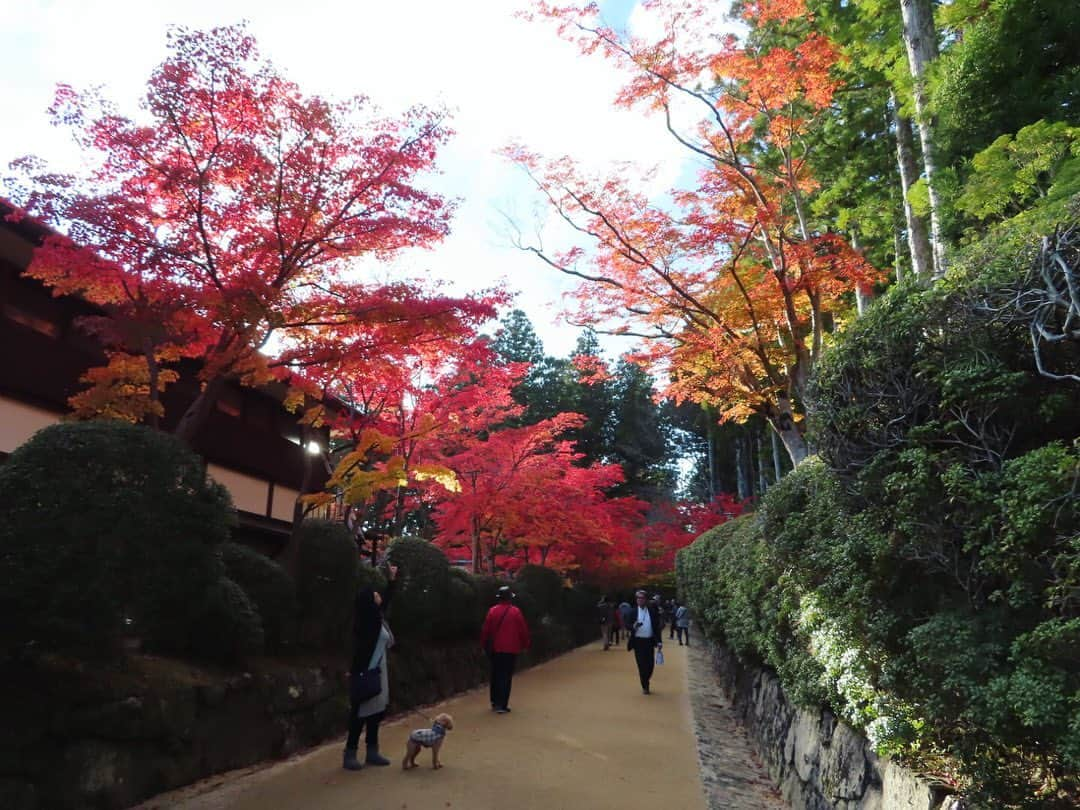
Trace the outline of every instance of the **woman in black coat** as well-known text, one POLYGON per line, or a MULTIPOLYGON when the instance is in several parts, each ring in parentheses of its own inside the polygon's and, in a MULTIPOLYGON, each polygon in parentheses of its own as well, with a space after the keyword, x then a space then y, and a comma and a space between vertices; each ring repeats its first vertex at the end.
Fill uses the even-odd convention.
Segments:
POLYGON ((365 763, 375 765, 389 765, 390 761, 379 753, 378 732, 389 700, 387 653, 394 640, 383 615, 392 597, 398 568, 390 565, 386 592, 382 594, 370 588, 364 588, 358 593, 354 602, 353 651, 350 673, 350 707, 348 733, 343 759, 343 769, 360 770, 362 765, 357 758, 360 731, 365 730, 366 753, 365 763), (353 687, 360 675, 376 666, 380 667, 381 691, 373 697, 359 700, 353 687))

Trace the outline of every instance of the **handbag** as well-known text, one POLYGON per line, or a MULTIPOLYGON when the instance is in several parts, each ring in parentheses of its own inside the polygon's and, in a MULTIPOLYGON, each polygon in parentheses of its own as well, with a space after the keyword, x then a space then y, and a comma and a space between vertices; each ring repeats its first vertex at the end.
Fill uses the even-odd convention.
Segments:
POLYGON ((353 703, 362 703, 380 694, 382 690, 380 665, 367 670, 350 676, 350 698, 353 703))

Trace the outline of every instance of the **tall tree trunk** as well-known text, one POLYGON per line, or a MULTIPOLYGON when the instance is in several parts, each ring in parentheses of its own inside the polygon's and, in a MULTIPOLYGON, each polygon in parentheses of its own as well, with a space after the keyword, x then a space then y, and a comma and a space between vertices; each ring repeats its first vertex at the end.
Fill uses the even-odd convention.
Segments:
POLYGON ((933 277, 941 277, 945 270, 945 264, 941 225, 941 202, 939 192, 934 138, 929 108, 927 77, 928 66, 939 56, 931 0, 900 0, 903 23, 903 36, 914 88, 913 92, 925 174, 928 186, 931 218, 931 245, 933 257, 933 277))
POLYGON ((715 451, 715 442, 714 437, 715 425, 713 420, 707 409, 704 409, 706 420, 707 456, 708 470, 707 481, 709 489, 708 495, 710 500, 715 497, 717 490, 715 475, 716 468, 715 451))
POLYGON ((755 430, 755 437, 756 451, 755 456, 757 460, 758 476, 758 486, 760 494, 764 495, 768 488, 768 482, 766 474, 766 468, 763 438, 761 431, 755 430))
POLYGON ((781 454, 781 449, 779 437, 775 430, 769 430, 770 435, 772 450, 774 472, 776 481, 779 482, 783 474, 783 470, 781 454))
POLYGON ((902 284, 904 280, 905 269, 902 257, 903 248, 900 228, 894 228, 893 232, 894 242, 894 271, 897 284, 902 284))
POLYGON ((795 420, 791 402, 786 396, 779 395, 775 404, 770 406, 769 411, 765 414, 769 423, 780 439, 792 463, 792 467, 797 467, 809 454, 809 447, 803 434, 795 420))
POLYGON ((391 527, 391 537, 400 537, 404 527, 405 515, 406 488, 399 486, 396 491, 394 510, 394 515, 391 527))
MULTIPOLYGON (((908 237, 908 243, 913 273, 916 279, 923 283, 929 282, 933 274, 933 252, 925 221, 915 213, 908 199, 908 193, 912 185, 917 181, 919 174, 910 119, 900 114, 899 103, 894 91, 890 91, 889 107, 893 122, 897 146, 897 159, 901 180, 902 201, 908 237)), ((898 272, 897 281, 902 281, 898 272)))
POLYGON ((155 409, 160 400, 160 394, 158 389, 159 373, 159 368, 156 358, 152 340, 147 336, 143 342, 143 351, 147 362, 149 385, 149 396, 152 408, 147 418, 147 425, 155 430, 159 429, 159 416, 155 409))
POLYGON ((737 495, 740 500, 744 500, 750 496, 749 487, 749 483, 746 475, 745 468, 742 437, 737 437, 735 443, 735 459, 737 490, 737 495))
POLYGON ((482 572, 482 562, 479 523, 479 518, 474 515, 471 522, 472 534, 472 573, 479 576, 482 572))
MULTIPOLYGON (((861 284, 857 284, 855 290, 855 296, 857 313, 859 317, 863 316, 868 305, 873 299, 873 291, 869 287, 865 287, 861 284)), ((851 243, 854 250, 860 255, 862 255, 862 248, 859 242, 858 233, 854 228, 851 233, 851 243)))
POLYGON ((793 465, 797 467, 809 454, 809 448, 805 438, 796 426, 781 428, 773 425, 793 465))
POLYGON ((213 408, 225 387, 226 381, 224 377, 214 377, 206 383, 195 399, 188 407, 177 424, 174 435, 190 446, 207 420, 213 408))

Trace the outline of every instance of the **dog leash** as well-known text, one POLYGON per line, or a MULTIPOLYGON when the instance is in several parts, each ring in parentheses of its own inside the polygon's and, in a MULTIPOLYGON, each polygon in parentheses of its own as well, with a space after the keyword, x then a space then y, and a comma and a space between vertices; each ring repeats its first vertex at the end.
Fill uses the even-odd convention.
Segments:
POLYGON ((422 711, 416 708, 411 708, 407 709, 407 713, 411 713, 416 714, 424 718, 430 722, 434 722, 434 718, 422 711))

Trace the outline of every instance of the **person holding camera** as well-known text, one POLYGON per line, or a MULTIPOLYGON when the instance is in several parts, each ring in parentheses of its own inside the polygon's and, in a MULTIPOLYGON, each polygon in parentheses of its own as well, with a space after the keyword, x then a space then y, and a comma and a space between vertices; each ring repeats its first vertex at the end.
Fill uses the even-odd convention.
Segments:
POLYGON ((656 649, 662 648, 662 624, 656 604, 649 604, 645 590, 638 590, 635 595, 637 607, 633 623, 629 630, 628 649, 634 652, 643 694, 650 695, 650 681, 654 670, 656 649))

